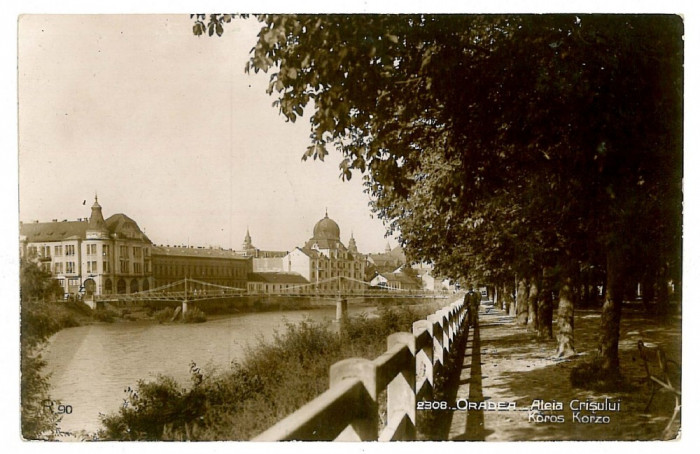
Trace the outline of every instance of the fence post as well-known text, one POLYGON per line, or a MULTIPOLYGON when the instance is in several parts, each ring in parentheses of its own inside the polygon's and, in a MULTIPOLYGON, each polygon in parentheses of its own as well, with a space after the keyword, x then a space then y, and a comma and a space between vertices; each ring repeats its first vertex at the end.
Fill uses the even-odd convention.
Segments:
POLYGON ((394 439, 399 440, 415 440, 416 436, 416 399, 415 390, 416 378, 415 374, 416 368, 416 350, 415 339, 412 333, 399 332, 391 334, 387 339, 387 351, 398 344, 403 344, 408 347, 412 355, 410 363, 400 371, 387 387, 387 423, 403 419, 405 414, 409 420, 398 433, 394 434, 394 439))
POLYGON ((334 363, 330 369, 330 388, 346 378, 357 378, 363 383, 366 391, 365 401, 361 403, 362 410, 356 419, 337 437, 337 441, 376 441, 378 436, 377 374, 376 367, 372 361, 362 358, 350 358, 334 363))
POLYGON ((428 321, 432 327, 433 345, 433 357, 434 373, 437 372, 434 368, 444 365, 443 346, 443 329, 441 316, 437 313, 428 316, 428 321))
POLYGON ((427 333, 429 337, 429 341, 416 352, 416 399, 432 399, 434 385, 433 358, 433 350, 434 346, 433 335, 433 324, 426 319, 417 321, 413 323, 413 334, 416 339, 420 337, 423 332, 427 333), (428 386, 423 389, 427 381, 428 386))
POLYGON ((442 344, 445 351, 447 354, 451 348, 451 338, 449 318, 449 312, 446 308, 439 311, 441 319, 442 317, 443 335, 443 342, 442 344))

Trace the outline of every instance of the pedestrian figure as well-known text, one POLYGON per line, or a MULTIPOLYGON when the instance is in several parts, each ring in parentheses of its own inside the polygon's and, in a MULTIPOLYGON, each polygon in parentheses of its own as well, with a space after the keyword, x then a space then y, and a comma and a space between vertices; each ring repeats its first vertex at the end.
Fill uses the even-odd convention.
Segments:
POLYGON ((470 289, 465 297, 465 301, 468 305, 468 317, 470 326, 475 326, 477 321, 478 310, 480 299, 479 294, 475 291, 473 286, 470 286, 470 289))

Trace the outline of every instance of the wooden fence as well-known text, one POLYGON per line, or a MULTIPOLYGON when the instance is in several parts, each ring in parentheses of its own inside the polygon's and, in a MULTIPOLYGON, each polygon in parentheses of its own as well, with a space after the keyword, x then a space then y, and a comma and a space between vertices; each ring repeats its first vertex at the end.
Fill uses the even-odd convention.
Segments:
POLYGON ((330 388, 308 403, 255 438, 254 441, 311 440, 368 441, 414 440, 416 436, 416 400, 430 400, 434 394, 435 377, 445 366, 445 361, 454 350, 460 336, 466 331, 467 307, 463 301, 459 300, 427 317, 414 323, 411 332, 401 332, 390 335, 387 340, 387 351, 375 359, 353 358, 341 360, 330 367, 330 388), (379 396, 386 392, 386 423, 379 434, 379 396))

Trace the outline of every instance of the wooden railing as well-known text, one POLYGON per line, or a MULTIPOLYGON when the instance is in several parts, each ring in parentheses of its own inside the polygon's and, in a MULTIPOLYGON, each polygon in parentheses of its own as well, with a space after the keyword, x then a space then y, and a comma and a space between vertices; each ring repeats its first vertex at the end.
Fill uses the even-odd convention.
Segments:
POLYGON ((353 358, 341 360, 330 367, 330 388, 308 403, 255 438, 253 441, 320 440, 358 441, 375 440, 383 441, 400 440, 412 440, 416 438, 416 400, 431 399, 435 391, 435 378, 445 366, 446 359, 455 349, 456 342, 466 329, 467 307, 461 299, 412 325, 412 332, 401 332, 390 335, 387 340, 387 351, 375 359, 353 358), (379 397, 384 395, 386 390, 386 423, 379 434, 379 397))

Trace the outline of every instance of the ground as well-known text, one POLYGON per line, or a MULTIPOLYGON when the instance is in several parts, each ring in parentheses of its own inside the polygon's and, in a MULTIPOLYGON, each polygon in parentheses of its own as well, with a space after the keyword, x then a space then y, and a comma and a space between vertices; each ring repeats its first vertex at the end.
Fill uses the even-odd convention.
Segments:
POLYGON ((458 388, 450 403, 452 409, 467 407, 467 401, 516 406, 508 410, 446 410, 443 415, 449 422, 449 440, 515 441, 540 440, 655 440, 680 437, 679 421, 674 422, 669 435, 664 435, 664 430, 673 412, 675 401, 669 393, 657 392, 648 411, 644 412, 650 393, 643 364, 636 345, 639 339, 662 346, 667 353, 667 357, 681 363, 681 316, 674 315, 661 320, 648 316, 637 304, 625 304, 621 323, 619 348, 623 383, 622 389, 612 392, 602 392, 572 387, 570 376, 572 368, 596 356, 601 310, 577 310, 575 318, 575 344, 578 355, 566 360, 555 359, 556 341, 538 342, 532 332, 515 324, 513 318, 498 310, 482 306, 479 315, 479 327, 470 331, 458 388), (613 404, 611 410, 593 412, 580 409, 576 420, 574 407, 587 400, 604 403, 606 399, 613 404), (553 410, 532 411, 538 399, 551 405, 553 410), (544 417, 551 421, 536 422, 544 417), (619 411, 614 408, 619 401, 619 411))

